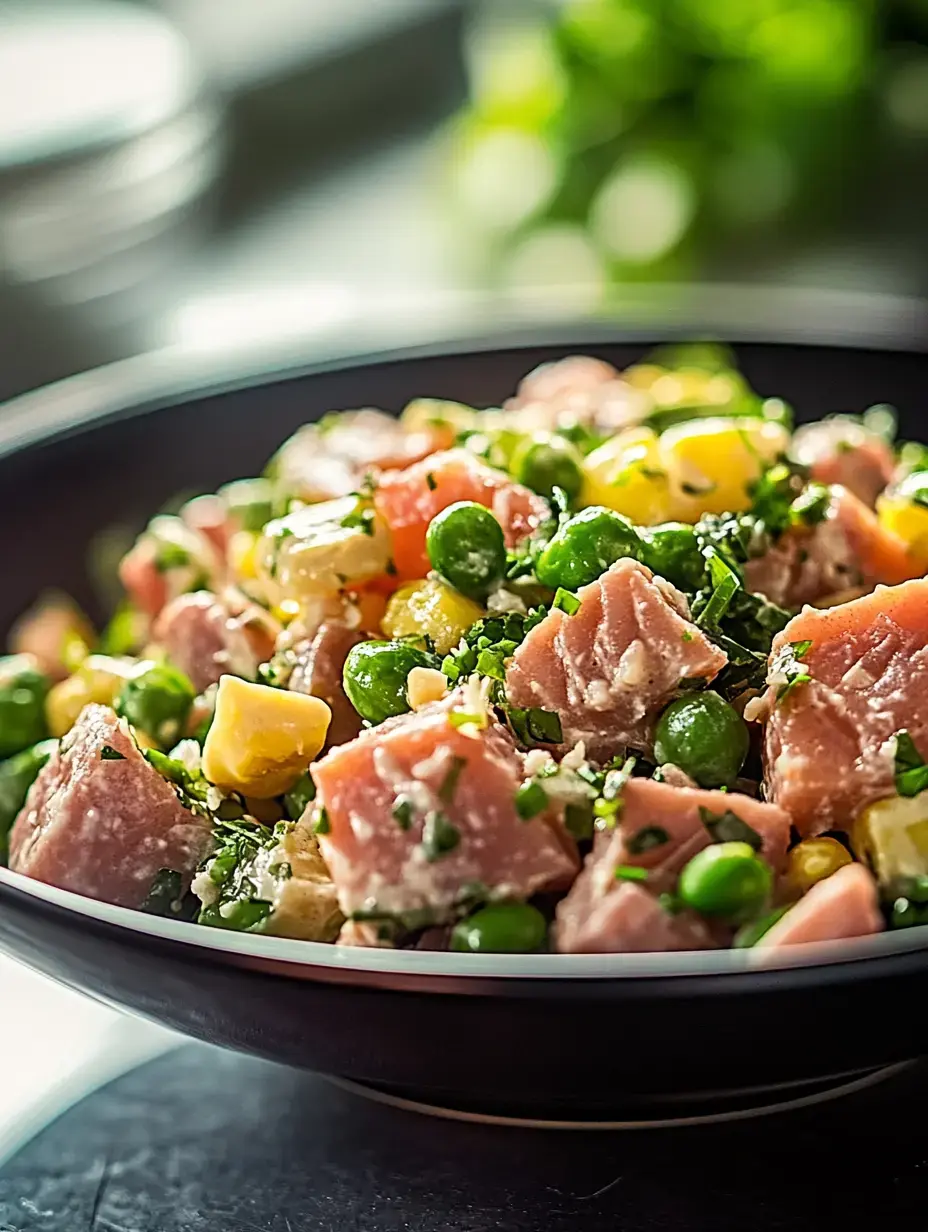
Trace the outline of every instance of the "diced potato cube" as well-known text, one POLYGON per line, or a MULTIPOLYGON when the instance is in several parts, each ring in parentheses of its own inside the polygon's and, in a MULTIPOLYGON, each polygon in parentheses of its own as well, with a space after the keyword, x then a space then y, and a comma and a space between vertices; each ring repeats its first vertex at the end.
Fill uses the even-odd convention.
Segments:
POLYGON ((787 450, 789 436, 780 424, 762 419, 709 417, 695 420, 669 428, 660 436, 662 462, 670 477, 673 505, 672 518, 683 521, 695 521, 704 513, 740 512, 749 509, 751 502, 750 487, 773 461, 787 450))
POLYGON ((881 886, 890 887, 898 879, 928 874, 928 791, 910 798, 895 796, 878 801, 864 809, 854 824, 851 839, 855 854, 871 866, 881 886))
POLYGON ((60 737, 70 731, 84 706, 93 703, 111 706, 126 680, 139 670, 139 664, 132 660, 94 654, 87 656, 75 674, 53 686, 46 698, 46 718, 51 736, 60 737))
POLYGON ((305 507, 267 524, 257 548, 258 575, 278 603, 285 598, 298 599, 329 594, 384 574, 389 563, 390 547, 388 531, 372 509, 359 497, 350 496, 305 507))
POLYGON ((671 519, 671 493, 668 473, 661 454, 659 438, 652 430, 645 428, 631 428, 617 435, 590 453, 584 463, 584 481, 581 499, 584 504, 601 505, 619 512, 639 525, 653 525, 671 519))
POLYGON ((273 899, 273 908, 263 931, 268 934, 305 940, 333 941, 338 933, 344 918, 338 906, 336 890, 320 852, 317 841, 309 824, 298 823, 281 841, 272 854, 274 861, 289 864, 290 877, 278 879, 273 899))
POLYGON ((284 793, 291 789, 323 746, 331 717, 331 711, 324 701, 315 697, 248 682, 237 677, 221 676, 216 697, 215 716, 203 749, 203 771, 208 780, 221 788, 264 799, 284 793))
POLYGON ((436 577, 402 586, 391 598, 381 623, 382 630, 390 638, 413 636, 430 637, 438 654, 445 654, 458 644, 467 629, 484 615, 483 609, 436 577))

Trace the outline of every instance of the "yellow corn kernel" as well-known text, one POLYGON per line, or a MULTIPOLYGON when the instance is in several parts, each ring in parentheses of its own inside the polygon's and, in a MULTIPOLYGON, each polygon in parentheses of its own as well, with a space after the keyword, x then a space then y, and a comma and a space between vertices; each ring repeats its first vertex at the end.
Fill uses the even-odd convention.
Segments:
POLYGON ((441 700, 448 693, 448 681, 442 672, 435 668, 421 667, 413 667, 409 673, 406 688, 408 701, 412 710, 416 711, 434 702, 441 700))
POLYGON ((386 572, 390 553, 389 533, 381 520, 357 497, 349 496, 304 507, 266 525, 256 550, 259 579, 277 603, 284 599, 301 599, 334 593, 348 586, 356 585, 386 572))
POLYGON ((901 493, 888 490, 879 497, 877 503, 877 511, 879 522, 883 528, 903 540, 913 557, 928 569, 928 508, 911 500, 901 493))
POLYGON ((437 653, 445 654, 458 644, 464 634, 485 613, 478 605, 438 579, 432 578, 402 586, 389 600, 381 625, 383 632, 389 637, 426 636, 431 638, 437 653))
POLYGON ((264 800, 290 790, 322 748, 331 718, 331 710, 321 699, 245 681, 227 674, 220 679, 216 697, 215 717, 203 748, 203 770, 207 779, 219 787, 264 800))
POLYGON ((625 369, 621 374, 623 380, 637 389, 645 391, 649 391, 658 379, 666 375, 666 370, 658 365, 647 363, 640 363, 625 369))
POLYGON ((751 507, 750 486, 777 457, 785 452, 790 437, 779 423, 756 418, 709 417, 690 421, 667 429, 660 438, 660 451, 664 467, 670 475, 674 519, 695 522, 702 513, 741 512, 751 507))
POLYGON ((123 684, 138 668, 136 661, 101 655, 88 655, 75 674, 52 687, 46 698, 45 706, 47 723, 52 736, 60 737, 67 733, 73 726, 84 706, 93 703, 112 705, 123 684))
POLYGON ((257 548, 259 537, 256 533, 242 530, 235 533, 230 540, 228 550, 228 562, 231 572, 238 581, 254 581, 257 577, 257 548))
POLYGON ((601 505, 623 514, 639 525, 653 525, 671 519, 671 491, 666 467, 661 456, 659 438, 652 430, 645 428, 631 428, 619 434, 590 453, 584 463, 584 481, 580 501, 585 505, 601 505))
POLYGON ((826 837, 806 839, 800 843, 789 852, 788 879, 792 886, 802 894, 806 893, 813 885, 829 876, 845 865, 853 862, 853 857, 844 845, 835 839, 826 837))
POLYGON ((881 886, 888 887, 899 878, 928 874, 928 791, 910 798, 894 796, 878 801, 864 809, 855 822, 851 834, 851 845, 858 858, 869 864, 881 886))
POLYGON ((287 626, 299 616, 301 611, 299 603, 294 600, 284 600, 279 604, 274 605, 271 610, 272 614, 283 626, 287 626))

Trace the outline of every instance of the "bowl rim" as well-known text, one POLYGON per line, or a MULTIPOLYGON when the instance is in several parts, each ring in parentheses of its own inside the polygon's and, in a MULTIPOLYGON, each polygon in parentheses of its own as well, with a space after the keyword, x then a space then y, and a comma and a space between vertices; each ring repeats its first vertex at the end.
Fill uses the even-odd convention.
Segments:
MULTIPOLYGON (((363 948, 218 930, 113 905, 54 887, 0 867, 0 907, 7 896, 38 901, 67 914, 153 940, 177 944, 193 955, 197 950, 278 964, 286 969, 345 979, 357 976, 442 978, 455 987, 486 981, 624 981, 702 976, 739 976, 815 968, 824 979, 856 964, 928 952, 928 929, 898 930, 850 940, 815 943, 768 951, 762 949, 566 955, 562 954, 484 955, 436 951, 363 948)), ((559 325, 535 322, 490 336, 485 333, 415 346, 343 354, 309 362, 291 348, 258 349, 233 362, 171 349, 135 357, 73 376, 17 397, 0 408, 0 459, 120 419, 151 413, 184 397, 202 398, 302 377, 425 359, 544 348, 593 348, 694 336, 692 321, 649 320, 642 329, 599 319, 559 325)), ((739 327, 717 332, 733 344, 869 350, 887 353, 928 354, 927 334, 893 334, 879 328, 837 337, 827 330, 799 335, 783 321, 778 328, 739 327)), ((928 309, 923 301, 898 301, 916 317, 928 320, 928 309)))

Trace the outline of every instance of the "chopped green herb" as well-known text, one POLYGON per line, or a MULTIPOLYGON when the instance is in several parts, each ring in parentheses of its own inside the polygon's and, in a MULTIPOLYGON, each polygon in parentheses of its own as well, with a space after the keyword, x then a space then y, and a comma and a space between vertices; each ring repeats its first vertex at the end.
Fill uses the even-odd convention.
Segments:
POLYGON ((375 511, 369 506, 361 506, 346 514, 341 520, 341 526, 347 529, 357 528, 369 536, 374 536, 375 511))
POLYGON ((810 682, 812 678, 807 669, 801 663, 813 644, 810 639, 787 644, 777 655, 771 664, 771 679, 782 678, 777 686, 776 700, 778 704, 786 699, 796 687, 810 682))
POLYGON ((627 841, 626 846, 630 854, 639 855, 668 843, 670 839, 668 832, 662 827, 655 825, 651 825, 642 828, 627 841))
POLYGON ((475 714, 457 711, 451 711, 448 716, 448 720, 451 726, 457 729, 470 724, 482 729, 486 727, 488 722, 486 713, 475 714))
POLYGON ((164 573, 174 568, 181 568, 187 566, 191 563, 190 553, 180 545, 169 542, 162 542, 157 545, 154 561, 155 569, 160 573, 164 573))
POLYGON ((155 875, 148 893, 141 907, 142 912, 159 916, 179 918, 184 914, 184 899, 182 874, 175 870, 163 868, 155 875))
POLYGON ((452 803, 460 776, 467 763, 466 759, 459 756, 454 756, 449 769, 438 791, 438 798, 447 805, 452 803))
POLYGON ((412 800, 406 794, 400 794, 396 799, 392 811, 392 815, 400 829, 406 832, 411 828, 414 811, 412 800))
POLYGON ((315 798, 315 785, 310 775, 304 774, 290 791, 285 794, 283 799, 284 807, 288 817, 293 821, 298 821, 302 816, 308 806, 315 798))
POLYGON ((688 630, 684 630, 681 637, 682 642, 689 643, 693 641, 695 636, 693 633, 688 630))
POLYGON ((627 865, 617 865, 614 871, 614 875, 617 880, 642 882, 647 880, 649 875, 648 870, 639 866, 627 865))
POLYGON ((581 602, 573 593, 559 586, 556 592, 553 602, 553 607, 564 612, 567 616, 573 616, 580 610, 581 602))
POLYGON ((430 491, 435 491, 438 485, 434 475, 430 470, 426 475, 426 482, 430 491))
POLYGON ((792 907, 793 903, 787 903, 776 908, 755 921, 743 925, 735 935, 732 944, 734 948, 750 948, 757 944, 760 940, 786 913, 792 907))
POLYGON ((791 503, 790 510, 790 516, 793 523, 811 527, 820 523, 826 519, 832 499, 832 494, 830 488, 816 482, 808 485, 804 492, 791 503))
POLYGON ((549 801, 548 795, 542 786, 534 779, 521 784, 515 794, 515 809, 522 820, 529 820, 541 813, 547 808, 549 801))
POLYGON ((583 841, 592 838, 594 830, 594 818, 593 805, 591 801, 571 802, 566 805, 564 815, 564 824, 569 833, 578 841, 583 841))
POLYGON ((755 852, 763 848, 763 839, 756 831, 731 810, 725 810, 722 814, 717 814, 702 806, 699 810, 701 821, 711 836, 713 843, 734 842, 742 842, 748 844, 755 852))
POLYGON ((101 760, 126 760, 125 755, 109 744, 104 744, 101 750, 101 760))
POLYGON ((322 835, 330 834, 331 826, 327 811, 324 806, 319 808, 313 828, 314 833, 322 835))
POLYGON ((697 626, 705 630, 717 630, 719 623, 725 615, 741 585, 738 575, 714 547, 706 547, 703 552, 709 570, 711 590, 703 602, 694 605, 693 610, 697 626))
POLYGON ((560 744, 564 740, 559 716, 555 713, 538 708, 532 708, 525 710, 513 707, 506 707, 504 711, 512 731, 523 744, 530 746, 537 744, 560 744))
POLYGON ((427 862, 434 863, 458 847, 461 839, 460 832, 441 811, 433 810, 426 815, 423 831, 421 847, 427 862))
POLYGON ((895 753, 894 762, 896 791, 900 796, 913 797, 928 788, 928 766, 918 751, 908 731, 903 729, 895 733, 895 753))

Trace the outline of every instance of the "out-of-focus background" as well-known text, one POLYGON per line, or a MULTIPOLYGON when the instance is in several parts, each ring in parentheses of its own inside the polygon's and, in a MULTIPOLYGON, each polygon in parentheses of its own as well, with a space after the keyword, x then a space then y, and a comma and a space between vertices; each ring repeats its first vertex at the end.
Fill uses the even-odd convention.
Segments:
POLYGON ((305 0, 148 0, 0 0, 0 398, 95 364, 162 346, 231 351, 288 336, 304 338, 308 354, 466 333, 526 309, 548 317, 632 312, 648 287, 751 284, 756 303, 794 287, 831 303, 860 293, 920 297, 928 291, 928 0, 305 0))

